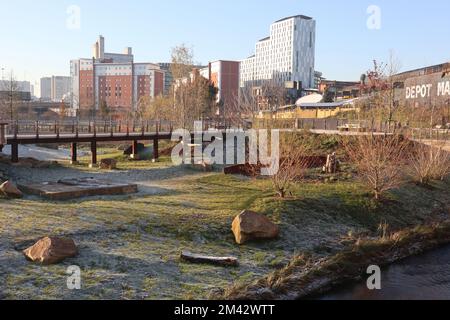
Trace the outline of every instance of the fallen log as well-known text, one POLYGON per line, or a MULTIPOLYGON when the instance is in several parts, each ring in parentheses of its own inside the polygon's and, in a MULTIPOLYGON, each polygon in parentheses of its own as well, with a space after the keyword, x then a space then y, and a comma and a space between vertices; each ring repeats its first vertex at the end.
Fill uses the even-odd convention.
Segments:
POLYGON ((184 250, 181 254, 181 259, 192 263, 207 264, 226 266, 237 266, 238 264, 238 259, 234 257, 219 257, 207 256, 195 254, 185 251, 184 250))

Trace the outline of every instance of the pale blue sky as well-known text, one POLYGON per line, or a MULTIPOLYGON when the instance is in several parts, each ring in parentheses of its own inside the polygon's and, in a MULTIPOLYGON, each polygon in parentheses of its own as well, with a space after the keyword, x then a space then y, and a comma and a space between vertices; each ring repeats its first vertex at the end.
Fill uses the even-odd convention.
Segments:
POLYGON ((203 63, 218 59, 240 60, 253 53, 255 41, 268 35, 270 24, 277 19, 291 15, 302 14, 314 17, 317 21, 316 70, 322 71, 327 79, 354 80, 370 67, 373 59, 386 60, 390 50, 394 50, 402 65, 402 70, 407 70, 450 60, 450 2, 446 0, 413 1, 409 0, 350 0, 334 1, 280 0, 228 0, 224 1, 200 0, 129 0, 125 1, 83 0, 0 0, 0 68, 14 69, 17 78, 35 81, 42 76, 53 75, 69 75, 69 59, 91 56, 91 47, 100 33, 106 37, 106 52, 122 51, 125 46, 133 46, 136 62, 157 62, 170 60, 170 49, 183 42, 194 48, 196 61, 203 63), (81 29, 72 31, 66 27, 67 9, 70 5, 78 5, 81 9, 81 29), (367 29, 367 9, 372 4, 381 8, 381 30, 371 30, 367 29))

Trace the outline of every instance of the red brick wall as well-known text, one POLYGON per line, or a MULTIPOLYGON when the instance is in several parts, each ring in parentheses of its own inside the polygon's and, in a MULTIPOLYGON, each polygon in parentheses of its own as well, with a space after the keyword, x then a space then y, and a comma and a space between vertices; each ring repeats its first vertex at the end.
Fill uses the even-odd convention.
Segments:
POLYGON ((92 70, 86 71, 81 70, 79 74, 80 75, 79 100, 80 108, 92 108, 94 105, 94 91, 93 72, 92 70))
POLYGON ((99 84, 99 101, 106 101, 108 107, 115 108, 115 107, 130 108, 132 107, 132 76, 102 76, 98 78, 99 84))
POLYGON ((239 62, 222 61, 221 76, 221 93, 220 91, 222 101, 226 104, 232 104, 238 95, 239 85, 239 62))
POLYGON ((155 76, 154 93, 155 97, 159 95, 163 94, 164 90, 164 74, 163 72, 155 71, 155 76))

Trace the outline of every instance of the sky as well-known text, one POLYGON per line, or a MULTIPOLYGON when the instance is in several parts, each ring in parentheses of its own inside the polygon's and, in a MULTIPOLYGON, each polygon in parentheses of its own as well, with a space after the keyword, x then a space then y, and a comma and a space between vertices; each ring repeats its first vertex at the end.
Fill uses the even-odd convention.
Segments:
POLYGON ((0 67, 5 77, 12 69, 17 80, 38 81, 42 76, 59 75, 69 75, 69 60, 83 57, 88 58, 92 56, 92 45, 101 33, 106 39, 106 52, 122 52, 125 47, 132 46, 136 62, 159 62, 170 61, 171 48, 183 43, 193 48, 196 62, 203 64, 216 60, 241 60, 254 53, 256 41, 268 35, 270 24, 283 17, 301 14, 313 17, 317 23, 316 48, 316 70, 321 71, 327 79, 340 80, 356 80, 371 67, 373 60, 387 61, 392 51, 399 62, 402 71, 450 61, 450 18, 450 1, 446 0, 368 0, 317 1, 301 0, 229 0, 223 1, 201 0, 129 0, 125 1, 87 0, 0 0, 0 67), (79 7, 79 20, 76 12, 79 7))

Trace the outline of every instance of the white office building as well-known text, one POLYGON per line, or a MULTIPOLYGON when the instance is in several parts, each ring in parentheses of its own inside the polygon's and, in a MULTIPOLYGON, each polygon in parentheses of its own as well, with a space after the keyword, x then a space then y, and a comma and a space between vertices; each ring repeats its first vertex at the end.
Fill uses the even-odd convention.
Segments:
POLYGON ((52 77, 51 86, 51 100, 54 102, 60 102, 64 100, 64 99, 68 99, 70 95, 70 91, 71 79, 70 77, 62 76, 54 76, 52 77))
POLYGON ((240 88, 262 85, 266 81, 272 81, 283 87, 288 82, 296 82, 304 89, 314 87, 315 78, 314 74, 315 60, 315 47, 316 23, 314 19, 301 15, 281 19, 270 26, 270 36, 257 42, 254 55, 242 61, 240 68, 240 88))

